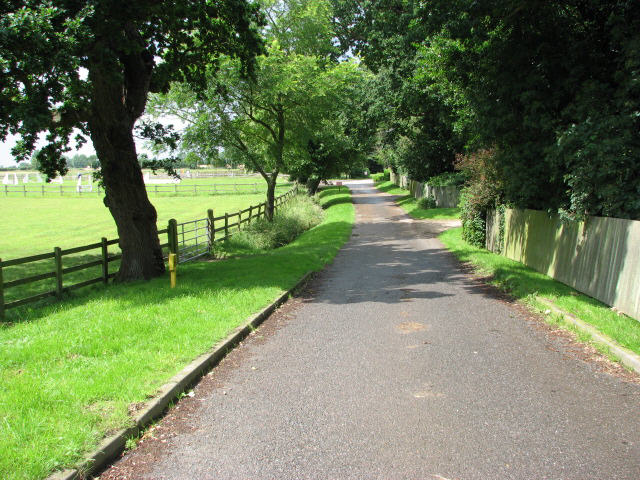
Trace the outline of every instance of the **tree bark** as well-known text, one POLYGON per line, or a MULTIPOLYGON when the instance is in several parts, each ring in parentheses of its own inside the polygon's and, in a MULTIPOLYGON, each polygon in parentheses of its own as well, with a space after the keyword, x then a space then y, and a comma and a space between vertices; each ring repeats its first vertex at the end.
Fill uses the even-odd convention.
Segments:
MULTIPOLYGON (((149 90, 149 84, 153 65, 153 57, 145 51, 131 54, 122 54, 120 59, 124 67, 120 83, 113 81, 114 72, 110 65, 102 63, 102 58, 97 57, 88 70, 92 85, 92 109, 88 124, 92 141, 101 165, 101 172, 105 190, 104 203, 109 209, 116 223, 122 255, 120 268, 115 280, 121 282, 152 278, 163 274, 165 270, 156 224, 157 214, 147 195, 133 137, 133 126, 144 110, 149 90)), ((136 39, 135 29, 131 28, 130 37, 136 39)))
POLYGON ((321 181, 321 177, 312 177, 307 180, 306 184, 307 190, 309 196, 312 196, 316 193, 318 188, 321 181))
POLYGON ((93 126, 91 130, 92 140, 102 167, 101 171, 105 190, 104 203, 109 209, 116 223, 122 255, 120 267, 116 279, 120 282, 143 279, 148 279, 164 274, 165 268, 156 223, 158 214, 149 200, 143 180, 143 174, 138 162, 132 132, 126 128, 120 131, 116 128, 105 129, 93 126))
POLYGON ((267 199, 266 216, 267 220, 271 221, 273 220, 275 203, 275 196, 276 178, 273 174, 267 182, 267 199))

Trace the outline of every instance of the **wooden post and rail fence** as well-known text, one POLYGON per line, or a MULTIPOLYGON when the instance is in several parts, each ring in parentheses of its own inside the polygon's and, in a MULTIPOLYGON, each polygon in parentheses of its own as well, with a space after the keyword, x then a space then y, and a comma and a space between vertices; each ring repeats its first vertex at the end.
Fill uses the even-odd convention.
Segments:
MULTIPOLYGON (((109 251, 109 247, 119 243, 119 239, 109 240, 103 237, 100 242, 66 249, 54 247, 52 252, 8 260, 0 260, 0 320, 4 319, 7 310, 39 301, 51 297, 61 298, 66 293, 73 290, 98 283, 107 284, 117 273, 110 271, 109 264, 120 259, 123 254, 109 251), (53 270, 8 281, 4 280, 4 269, 46 260, 53 260, 53 270), (55 279, 55 289, 50 286, 46 291, 7 302, 5 298, 5 290, 49 279, 55 279), (64 284, 64 276, 94 267, 101 267, 101 275, 70 284, 64 284), (100 250, 95 260, 65 267, 63 261, 65 257, 75 254, 100 250)), ((265 215, 267 203, 261 203, 236 212, 215 217, 213 209, 208 209, 206 218, 180 223, 173 219, 169 220, 167 228, 158 230, 159 235, 167 235, 167 241, 160 244, 161 248, 168 250, 165 259, 171 254, 175 254, 178 263, 184 263, 210 253, 215 242, 224 241, 241 229, 242 225, 265 215), (223 224, 216 227, 216 222, 223 224)), ((275 198, 274 211, 299 192, 296 184, 291 190, 275 198)))
MULTIPOLYGON (((258 183, 248 183, 221 183, 185 185, 181 184, 146 184, 146 190, 149 195, 183 195, 188 196, 238 194, 259 193, 263 191, 258 183)), ((90 188, 86 185, 81 186, 44 184, 36 185, 22 184, 24 185, 1 185, 0 194, 6 197, 19 197, 40 198, 53 196, 72 197, 102 194, 103 190, 98 185, 90 188)))

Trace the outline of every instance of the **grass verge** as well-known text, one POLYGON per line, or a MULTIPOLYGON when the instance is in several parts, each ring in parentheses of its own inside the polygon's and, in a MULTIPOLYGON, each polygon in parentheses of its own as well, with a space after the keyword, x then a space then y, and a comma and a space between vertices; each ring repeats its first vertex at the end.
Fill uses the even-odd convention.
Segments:
POLYGON ((419 207, 418 200, 413 197, 410 192, 395 185, 389 181, 375 183, 376 188, 381 191, 394 195, 402 196, 396 202, 403 210, 413 218, 418 219, 432 219, 437 220, 458 219, 460 215, 460 208, 443 208, 423 209, 419 207))
MULTIPOLYGON (((526 266, 500 255, 470 245, 461 238, 461 227, 443 232, 439 237, 442 242, 459 260, 472 264, 479 274, 490 276, 490 282, 540 311, 544 311, 548 308, 537 297, 546 298, 563 310, 574 315, 633 352, 640 355, 640 322, 624 315, 617 314, 604 304, 593 298, 580 293, 572 288, 526 266)), ((581 340, 585 340, 585 335, 578 335, 581 340)), ((557 323, 558 319, 551 318, 552 322, 557 323)))
POLYGON ((113 286, 84 292, 78 297, 31 312, 31 318, 15 325, 0 325, 0 459, 0 479, 42 479, 54 470, 73 466, 108 433, 130 424, 128 407, 147 400, 163 384, 194 358, 209 349, 249 316, 263 308, 284 291, 290 288, 309 270, 318 270, 331 260, 350 235, 355 213, 348 191, 333 188, 322 191, 321 202, 326 208, 324 221, 287 246, 263 254, 214 262, 202 262, 180 266, 177 288, 170 289, 167 277, 134 284, 113 286))

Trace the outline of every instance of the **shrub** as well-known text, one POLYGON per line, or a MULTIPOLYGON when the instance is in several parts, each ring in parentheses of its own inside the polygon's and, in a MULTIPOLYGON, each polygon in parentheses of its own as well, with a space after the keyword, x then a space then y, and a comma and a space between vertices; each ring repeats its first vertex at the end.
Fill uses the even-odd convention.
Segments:
POLYGON ((469 185, 462 190, 460 199, 461 217, 463 229, 462 238, 472 245, 482 248, 486 247, 486 214, 488 209, 496 208, 500 201, 501 184, 498 180, 494 160, 496 151, 490 150, 481 150, 472 154, 458 158, 457 168, 463 171, 469 178, 469 185))
POLYGON ((369 176, 375 181, 373 182, 377 183, 386 181, 390 181, 390 169, 385 169, 383 172, 379 173, 374 173, 369 176))
POLYGON ((433 177, 429 178, 426 183, 431 186, 459 186, 463 185, 466 181, 468 177, 466 173, 461 171, 456 172, 446 172, 433 177))
POLYGON ((428 196, 426 197, 420 198, 418 202, 418 207, 421 209, 431 209, 436 208, 436 201, 434 197, 432 196, 428 196))
POLYGON ((229 242, 235 249, 262 250, 278 248, 291 242, 305 231, 321 223, 324 213, 316 198, 305 195, 298 195, 281 207, 274 216, 274 221, 270 222, 263 218, 257 219, 232 237, 229 242))

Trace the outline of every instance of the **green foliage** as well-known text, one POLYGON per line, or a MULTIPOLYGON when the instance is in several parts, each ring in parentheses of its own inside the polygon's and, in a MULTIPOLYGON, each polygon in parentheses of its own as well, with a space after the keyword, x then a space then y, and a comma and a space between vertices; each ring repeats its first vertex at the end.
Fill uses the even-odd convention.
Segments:
POLYGON ((279 209, 271 223, 263 218, 258 219, 236 234, 228 242, 224 249, 246 251, 259 251, 277 248, 289 244, 303 232, 321 223, 323 219, 323 211, 316 198, 305 195, 298 195, 292 199, 279 209))
POLYGON ((372 175, 369 176, 373 179, 375 183, 382 182, 389 182, 390 180, 390 169, 385 169, 383 172, 370 174, 372 175))
POLYGON ((462 221, 462 238, 469 244, 480 248, 484 248, 486 244, 486 210, 481 209, 479 204, 475 202, 473 191, 472 192, 469 187, 462 190, 460 197, 460 204, 461 213, 460 217, 462 221))
POLYGON ((425 180, 440 173, 453 170, 454 155, 462 149, 461 136, 454 130, 455 111, 433 87, 432 83, 416 75, 418 45, 425 39, 423 29, 416 21, 415 14, 419 1, 371 0, 364 3, 345 0, 333 0, 336 30, 343 52, 354 51, 362 58, 363 63, 376 74, 367 87, 366 98, 362 105, 362 122, 367 125, 368 135, 376 141, 375 158, 379 164, 388 166, 417 180, 425 180))
POLYGON ((501 183, 496 167, 496 152, 492 150, 482 150, 472 154, 458 157, 456 166, 467 179, 468 185, 462 190, 460 204, 463 229, 463 238, 471 244, 478 247, 485 247, 486 241, 486 218, 487 210, 495 208, 500 201, 501 183))
POLYGON ((183 1, 179 3, 122 2, 110 0, 98 2, 43 2, 35 0, 22 0, 15 2, 4 2, 0 9, 0 62, 3 71, 2 90, 0 94, 0 139, 4 140, 9 132, 19 134, 21 138, 13 152, 17 159, 26 159, 34 149, 39 132, 47 132, 47 146, 40 150, 37 159, 43 172, 50 177, 67 171, 62 154, 67 151, 76 127, 81 131, 75 142, 82 144, 101 119, 97 113, 106 114, 111 105, 110 90, 119 91, 121 107, 126 107, 129 132, 144 109, 148 91, 165 91, 172 80, 187 80, 195 86, 203 87, 206 70, 215 70, 216 59, 222 53, 241 58, 246 72, 252 69, 252 58, 262 45, 254 27, 262 21, 256 6, 243 0, 227 0, 220 2, 183 1), (89 75, 81 76, 81 69, 85 69, 89 75))
POLYGON ((438 90, 457 111, 457 129, 465 133, 467 145, 473 150, 489 146, 497 148, 496 167, 505 200, 518 207, 560 210, 573 218, 588 214, 640 218, 638 199, 640 180, 638 166, 640 118, 636 113, 640 98, 638 76, 640 61, 640 3, 626 0, 571 0, 540 4, 532 2, 478 2, 467 0, 453 3, 440 0, 421 4, 416 15, 427 39, 421 43, 420 77, 432 82, 438 90))
POLYGON ((426 183, 431 186, 459 186, 463 185, 467 181, 468 175, 464 172, 459 171, 457 172, 445 172, 439 175, 434 176, 428 179, 426 183))
POLYGON ((418 207, 421 209, 426 209, 424 210, 432 209, 437 207, 435 197, 431 196, 425 196, 427 197, 423 197, 418 200, 418 207))
POLYGON ((547 3, 513 1, 437 0, 426 2, 415 0, 333 0, 336 33, 343 52, 355 51, 376 75, 369 89, 365 118, 376 127, 376 161, 420 181, 453 169, 455 154, 495 149, 494 168, 500 183, 500 196, 513 206, 557 211, 574 219, 588 214, 640 218, 640 118, 637 107, 640 103, 640 2, 628 0, 568 0, 547 3))
POLYGON ((237 67, 238 60, 223 58, 215 75, 210 77, 208 87, 202 97, 181 85, 175 85, 169 94, 154 101, 153 114, 173 113, 190 120, 185 139, 191 145, 206 145, 205 151, 231 151, 270 182, 285 170, 302 183, 316 184, 322 180, 349 170, 355 165, 364 166, 359 137, 350 134, 354 122, 347 112, 357 111, 357 100, 364 89, 362 85, 366 78, 366 71, 355 61, 331 62, 335 54, 329 4, 323 1, 289 0, 284 2, 266 1, 269 25, 263 32, 268 42, 266 55, 258 56, 255 74, 252 78, 242 77, 237 67))

